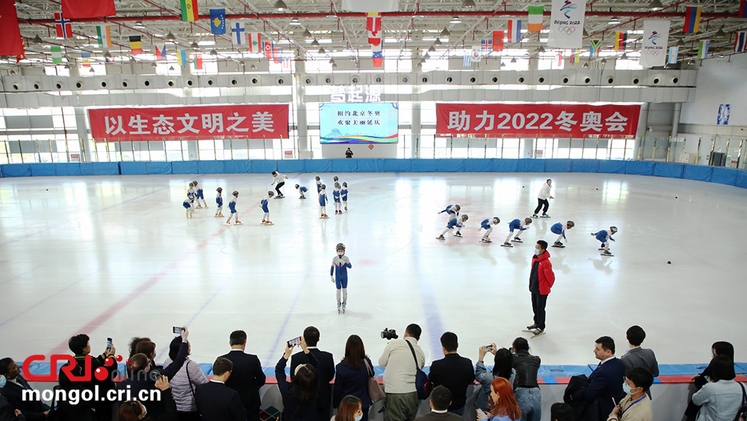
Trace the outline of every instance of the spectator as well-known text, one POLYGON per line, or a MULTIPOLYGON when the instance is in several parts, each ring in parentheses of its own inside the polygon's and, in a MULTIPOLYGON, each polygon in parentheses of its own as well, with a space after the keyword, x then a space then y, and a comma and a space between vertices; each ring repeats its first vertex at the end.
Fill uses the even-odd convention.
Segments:
POLYGON ((451 392, 451 403, 448 408, 451 413, 463 415, 465 407, 467 388, 474 382, 475 376, 472 363, 470 359, 461 356, 457 353, 458 343, 458 338, 456 334, 452 332, 445 332, 440 339, 444 358, 432 362, 430 369, 429 379, 434 386, 443 385, 451 392))
POLYGON ((357 396, 348 395, 340 400, 338 411, 334 418, 334 421, 361 421, 365 415, 365 411, 362 410, 362 402, 357 396))
POLYGON ((242 403, 238 392, 227 387, 225 383, 231 375, 231 371, 233 368, 233 363, 226 358, 218 357, 213 364, 213 376, 209 383, 198 385, 196 388, 196 406, 204 421, 245 421, 247 418, 247 414, 242 403))
POLYGON ((172 421, 176 420, 178 416, 175 402, 172 393, 169 382, 167 377, 161 375, 155 383, 155 388, 161 391, 161 401, 166 411, 159 418, 148 412, 146 407, 139 401, 135 399, 122 403, 118 411, 117 417, 117 421, 172 421))
POLYGON ((545 311, 547 300, 555 281, 555 277, 550 260, 550 254, 547 250, 548 243, 540 239, 536 244, 532 260, 529 284, 529 288, 531 295, 531 302, 534 315, 533 324, 527 327, 535 336, 543 334, 546 326, 546 311, 545 311))
POLYGON ((368 412, 372 404, 368 388, 370 373, 373 374, 373 366, 369 358, 366 354, 364 345, 362 339, 357 335, 351 335, 346 342, 344 359, 336 367, 336 374, 333 397, 333 406, 338 409, 344 397, 355 396, 360 402, 363 415, 361 421, 368 421, 368 412))
MULTIPOLYGON (((5 397, 0 393, 0 421, 26 421, 26 418, 22 414, 20 410, 13 408, 5 397)), ((0 375, 0 392, 5 387, 7 380, 4 375, 0 375)))
POLYGON ((129 347, 129 357, 131 357, 135 354, 137 353, 137 347, 138 343, 142 341, 146 341, 151 342, 150 338, 146 337, 133 337, 130 342, 129 347))
POLYGON ((148 338, 144 337, 145 338, 139 338, 139 340, 131 345, 131 347, 134 345, 135 354, 140 353, 145 354, 149 359, 149 364, 151 365, 151 369, 159 369, 163 367, 155 362, 156 354, 156 344, 148 338))
POLYGON ((349 146, 345 153, 345 157, 348 158, 352 158, 354 154, 353 153, 349 146))
MULTIPOLYGON (((723 341, 719 341, 712 344, 712 357, 720 355, 726 356, 734 362, 734 348, 731 343, 723 341)), ((710 376, 709 369, 710 365, 700 374, 692 377, 695 393, 699 390, 707 383, 710 376)), ((690 398, 685 413, 686 421, 694 421, 698 413, 699 407, 690 398)))
POLYGON ((463 417, 450 412, 447 410, 452 403, 452 394, 448 388, 442 385, 440 385, 433 388, 430 397, 430 403, 431 413, 416 418, 416 421, 436 421, 440 420, 449 421, 461 421, 463 417))
POLYGON ((567 404, 562 402, 557 402, 559 403, 554 403, 551 407, 550 421, 574 421, 574 414, 573 410, 571 406, 567 404))
POLYGON ((516 378, 514 382, 515 396, 521 412, 521 421, 540 421, 541 417, 541 392, 537 380, 538 370, 541 363, 540 357, 529 354, 529 345, 527 340, 522 337, 518 337, 513 342, 512 347, 515 354, 513 356, 513 367, 516 373, 516 378))
POLYGON ((325 421, 329 418, 324 418, 325 408, 321 408, 318 398, 319 380, 319 363, 315 355, 308 348, 304 337, 302 337, 300 345, 308 362, 297 366, 292 372, 295 372, 290 384, 286 381, 285 369, 288 359, 291 355, 293 347, 286 346, 284 354, 278 362, 275 368, 275 372, 284 407, 283 414, 283 421, 325 421))
POLYGON ((0 360, 0 375, 4 376, 6 383, 0 390, 0 393, 14 410, 19 410, 25 417, 29 421, 46 420, 49 411, 48 407, 38 400, 32 400, 24 399, 23 394, 23 390, 33 390, 29 384, 20 374, 20 366, 14 362, 12 358, 4 358, 0 360))
POLYGON ((651 401, 649 397, 645 393, 653 383, 654 376, 645 368, 641 367, 634 367, 626 371, 624 387, 626 395, 614 408, 607 421, 653 421, 651 401))
POLYGON ((596 339, 594 351, 595 356, 600 362, 598 366, 589 377, 589 384, 583 393, 583 400, 587 402, 598 400, 599 413, 592 415, 592 419, 604 420, 612 411, 617 401, 623 396, 622 385, 624 381, 625 370, 625 366, 619 359, 614 356, 615 350, 615 344, 613 339, 607 336, 596 339))
POLYGON ((482 386, 475 401, 475 407, 485 411, 489 410, 490 385, 495 378, 500 377, 507 379, 512 385, 514 381, 515 373, 512 367, 513 359, 511 352, 505 348, 497 349, 494 343, 489 346, 482 346, 479 350, 479 356, 475 371, 476 379, 482 386), (488 372, 483 362, 483 360, 488 351, 494 354, 494 366, 492 372, 488 372))
POLYGON ((113 414, 113 402, 106 399, 107 392, 115 388, 112 378, 118 367, 112 358, 110 365, 106 366, 106 360, 116 355, 116 348, 107 348, 100 356, 91 358, 90 368, 93 373, 86 373, 86 358, 90 353, 91 349, 89 337, 83 333, 70 338, 68 345, 75 358, 75 367, 71 367, 72 374, 77 377, 82 377, 90 375, 91 381, 76 381, 69 378, 63 369, 70 368, 71 363, 61 368, 59 374, 59 386, 69 394, 70 390, 76 389, 80 392, 88 390, 92 393, 98 388, 98 396, 102 397, 101 401, 86 402, 81 400, 75 406, 68 401, 59 402, 58 409, 61 419, 66 420, 82 421, 91 420, 110 421, 113 414), (101 381, 97 380, 93 375, 99 367, 108 372, 105 379, 101 381))
POLYGON ((379 359, 379 365, 386 368, 383 378, 386 397, 383 414, 384 421, 413 421, 416 415, 419 402, 415 383, 416 375, 416 369, 424 367, 425 355, 417 343, 423 330, 416 324, 407 325, 403 339, 390 340, 379 359))
POLYGON ((654 352, 650 349, 645 349, 640 347, 646 336, 645 332, 640 326, 634 325, 627 330, 626 335, 630 348, 620 359, 625 365, 626 369, 637 367, 641 367, 647 369, 653 377, 659 377, 659 372, 658 364, 654 352))
POLYGON ((707 368, 710 378, 710 382, 706 383, 701 389, 692 396, 693 403, 700 406, 700 410, 697 415, 696 421, 707 421, 734 420, 742 404, 744 387, 734 381, 735 375, 733 360, 725 355, 715 355, 707 368))
POLYGON ((501 377, 497 377, 491 382, 490 393, 491 406, 488 414, 479 409, 477 411, 477 419, 480 420, 486 419, 490 421, 518 421, 521 417, 521 411, 515 399, 512 387, 509 381, 501 377))
MULTIPOLYGON (((318 362, 318 377, 319 381, 318 394, 318 400, 323 411, 322 415, 325 421, 330 419, 332 388, 330 382, 335 378, 335 366, 333 356, 331 353, 318 349, 317 345, 320 338, 320 332, 315 326, 309 326, 304 330, 303 337, 308 350, 312 353, 318 362)), ((309 358, 305 352, 298 352, 291 358, 290 377, 293 381, 298 366, 304 364, 310 364, 309 358)))
POLYGON ((233 370, 231 376, 226 382, 226 386, 238 392, 242 403, 247 413, 247 419, 250 421, 259 421, 259 412, 261 405, 259 390, 265 383, 266 377, 262 369, 260 361, 256 355, 245 353, 247 338, 247 334, 242 330, 236 330, 230 334, 229 341, 231 348, 230 352, 222 356, 232 361, 233 365, 233 370))
MULTIPOLYGON (((195 403, 195 389, 198 385, 207 383, 208 381, 199 364, 186 357, 183 365, 170 383, 172 390, 171 392, 175 401, 178 414, 179 421, 188 421, 199 420, 200 416, 195 403)), ((177 359, 179 351, 181 347, 181 337, 175 337, 170 344, 169 356, 164 363, 164 367, 168 367, 171 363, 177 359)), ((188 343, 188 354, 191 354, 191 344, 188 343)))

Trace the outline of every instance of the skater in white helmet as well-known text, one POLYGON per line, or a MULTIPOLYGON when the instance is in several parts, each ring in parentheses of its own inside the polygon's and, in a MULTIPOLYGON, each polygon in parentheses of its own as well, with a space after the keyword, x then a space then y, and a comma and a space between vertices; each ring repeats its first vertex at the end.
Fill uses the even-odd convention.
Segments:
POLYGON ((445 234, 455 228, 458 230, 454 235, 458 237, 463 237, 460 233, 460 229, 464 226, 465 223, 469 218, 467 214, 464 214, 458 217, 455 215, 448 221, 446 229, 435 239, 441 240, 445 240, 444 234, 445 234))
POLYGON ((591 233, 591 235, 601 242, 600 251, 604 251, 601 254, 604 256, 613 256, 610 250, 609 241, 615 241, 611 236, 619 231, 616 226, 611 226, 609 231, 601 230, 595 233, 591 233))
POLYGON ((514 247, 509 241, 520 243, 523 242, 519 236, 523 231, 527 229, 532 222, 532 218, 525 218, 523 225, 519 219, 514 219, 509 223, 509 227, 510 231, 503 245, 501 246, 508 247, 514 247), (513 239, 511 239, 511 235, 515 235, 513 239))
POLYGON ((480 241, 484 243, 490 243, 492 242, 489 237, 493 229, 493 226, 499 224, 501 220, 497 217, 493 217, 492 219, 484 219, 481 223, 480 230, 485 229, 485 233, 480 241))
POLYGON ((338 243, 336 247, 337 256, 333 258, 332 264, 330 272, 331 280, 335 284, 337 292, 336 291, 337 306, 338 314, 344 314, 346 310, 347 298, 347 287, 348 283, 347 270, 352 268, 349 258, 345 254, 346 248, 343 243, 338 243))

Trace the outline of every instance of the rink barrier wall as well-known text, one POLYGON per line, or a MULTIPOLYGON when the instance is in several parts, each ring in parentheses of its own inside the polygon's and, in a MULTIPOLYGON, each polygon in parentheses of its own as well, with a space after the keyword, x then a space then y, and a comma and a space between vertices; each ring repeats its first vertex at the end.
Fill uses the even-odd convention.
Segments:
POLYGON ((329 159, 303 160, 251 160, 144 162, 49 163, 9 164, 0 166, 0 176, 5 177, 119 175, 221 174, 270 173, 277 170, 282 173, 294 173, 419 172, 531 172, 550 173, 557 172, 625 174, 687 179, 747 188, 747 171, 728 168, 664 162, 605 160, 583 159, 329 159))

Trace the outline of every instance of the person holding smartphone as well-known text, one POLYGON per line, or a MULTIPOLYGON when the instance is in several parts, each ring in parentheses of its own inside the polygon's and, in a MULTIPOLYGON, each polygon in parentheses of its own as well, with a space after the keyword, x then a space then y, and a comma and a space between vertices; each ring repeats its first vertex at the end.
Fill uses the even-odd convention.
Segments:
POLYGON ((474 404, 476 408, 486 410, 489 408, 490 386, 494 379, 500 377, 507 379, 512 384, 516 373, 512 368, 512 363, 513 357, 510 351, 505 348, 498 349, 495 343, 490 344, 479 348, 479 355, 475 370, 475 379, 482 385, 474 404), (492 371, 488 371, 483 361, 488 352, 494 355, 494 365, 492 371))
POLYGON ((515 399, 511 383, 503 377, 497 377, 491 382, 490 389, 490 397, 491 405, 488 413, 478 408, 476 411, 478 420, 501 421, 517 421, 521 419, 521 411, 515 399))
POLYGON ((309 351, 305 339, 301 337, 300 346, 309 363, 298 365, 295 369, 293 380, 289 383, 286 377, 285 368, 295 346, 288 343, 283 355, 275 366, 275 373, 283 404, 283 421, 326 421, 323 415, 323 411, 317 398, 319 385, 318 377, 319 363, 314 354, 309 351))

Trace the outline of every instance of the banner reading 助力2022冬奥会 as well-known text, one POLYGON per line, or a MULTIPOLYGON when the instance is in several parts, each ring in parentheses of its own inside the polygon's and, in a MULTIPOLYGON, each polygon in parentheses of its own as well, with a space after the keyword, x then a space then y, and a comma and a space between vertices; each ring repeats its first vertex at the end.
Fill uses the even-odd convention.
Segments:
POLYGON ((475 104, 439 103, 436 108, 437 114, 437 135, 453 135, 466 134, 498 137, 502 136, 555 137, 564 138, 569 137, 598 136, 605 137, 636 136, 641 105, 542 104, 475 104))

